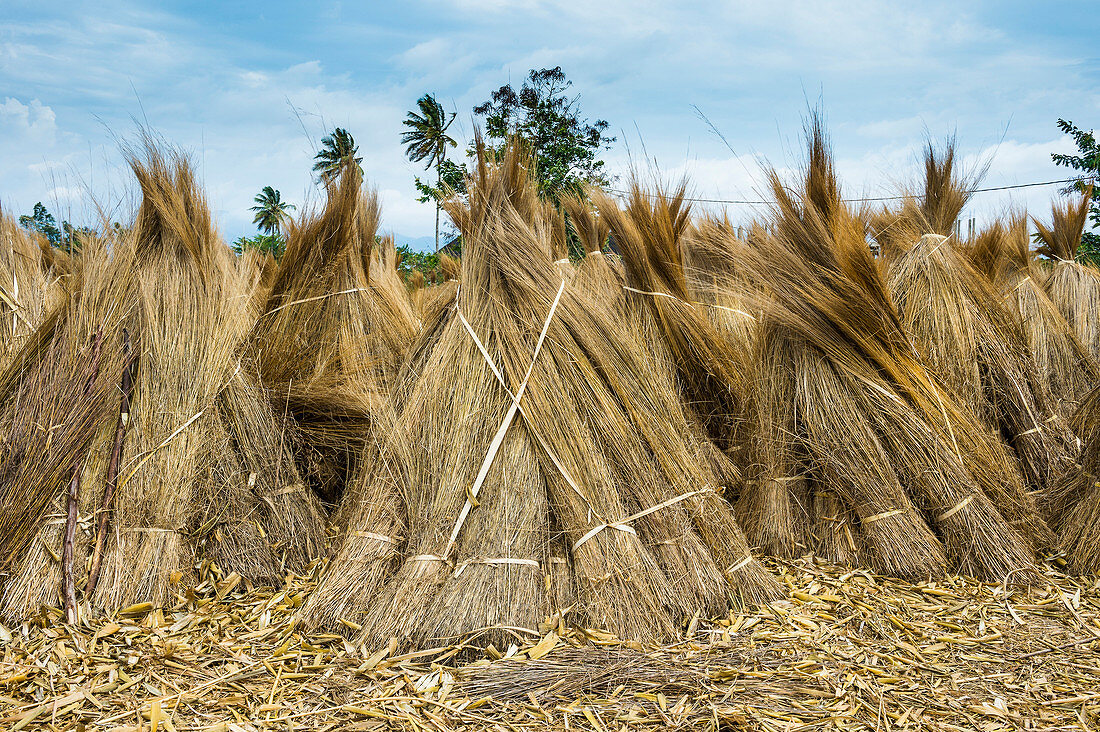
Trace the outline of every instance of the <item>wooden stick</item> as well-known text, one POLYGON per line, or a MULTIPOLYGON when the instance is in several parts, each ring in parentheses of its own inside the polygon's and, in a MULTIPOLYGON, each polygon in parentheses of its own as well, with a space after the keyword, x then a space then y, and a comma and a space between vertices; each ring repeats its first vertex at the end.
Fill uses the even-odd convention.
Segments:
POLYGON ((94 549, 85 592, 88 596, 94 591, 100 574, 108 527, 115 492, 117 488, 121 455, 130 419, 130 411, 133 388, 133 367, 136 361, 136 355, 131 348, 128 330, 123 329, 123 352, 125 364, 121 377, 120 388, 121 392, 120 409, 112 452, 108 466, 103 496, 99 509, 96 530, 96 541, 94 549))
MULTIPOLYGON (((78 506, 79 490, 85 461, 78 458, 73 463, 67 499, 67 510, 62 557, 62 593, 67 622, 72 625, 77 621, 76 606, 76 592, 73 574, 74 548, 76 527, 78 516, 78 506)), ((85 398, 90 395, 95 381, 98 375, 103 334, 101 326, 93 339, 91 361, 84 389, 85 398)))

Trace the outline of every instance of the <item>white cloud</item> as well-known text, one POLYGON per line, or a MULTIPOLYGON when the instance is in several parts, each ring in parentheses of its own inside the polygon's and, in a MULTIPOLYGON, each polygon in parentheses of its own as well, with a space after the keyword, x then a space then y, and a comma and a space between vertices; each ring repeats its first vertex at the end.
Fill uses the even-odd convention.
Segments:
MULTIPOLYGON (((454 129, 462 144, 471 135, 471 108, 504 82, 520 83, 529 68, 562 64, 587 116, 608 119, 620 141, 606 159, 613 173, 629 170, 625 142, 631 139, 633 155, 654 157, 669 176, 687 174, 698 197, 758 198, 760 158, 789 167, 800 156, 800 119, 820 94, 835 138, 839 167, 849 192, 882 193, 912 176, 925 132, 938 138, 957 129, 964 154, 996 149, 990 183, 1061 177, 1049 162, 1049 152, 1068 143, 1054 135, 1054 116, 1083 119, 1100 109, 1089 46, 1045 41, 1030 29, 1002 27, 1001 16, 940 1, 903 5, 864 0, 834 1, 673 3, 581 0, 461 0, 418 3, 364 19, 335 3, 293 27, 289 38, 269 39, 199 17, 190 19, 135 6, 136 0, 109 0, 95 17, 75 11, 35 20, 27 13, 0 33, 0 187, 0 200, 17 208, 88 185, 100 198, 120 198, 125 180, 114 136, 132 137, 136 118, 193 153, 227 237, 251 231, 250 200, 263 185, 273 185, 295 204, 317 196, 308 172, 320 135, 339 124, 355 133, 370 180, 384 193, 384 228, 415 236, 432 232, 433 208, 417 202, 411 179, 422 171, 405 160, 398 138, 401 118, 423 92, 431 92, 460 113, 454 129), (726 137, 735 155, 697 117, 691 105, 698 105, 726 137), (393 21, 400 11, 431 17, 393 21)), ((286 30, 285 10, 275 7, 256 22, 286 30)), ((1022 196, 1035 208, 1055 194, 1050 189, 1028 189, 1022 196)))

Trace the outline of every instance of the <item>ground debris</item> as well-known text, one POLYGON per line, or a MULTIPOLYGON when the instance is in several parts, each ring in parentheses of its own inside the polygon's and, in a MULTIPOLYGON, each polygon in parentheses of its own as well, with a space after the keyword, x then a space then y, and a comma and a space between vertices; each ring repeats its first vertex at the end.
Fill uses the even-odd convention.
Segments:
POLYGON ((281 590, 257 589, 207 573, 207 579, 170 609, 132 607, 112 618, 87 618, 75 626, 63 626, 61 610, 45 608, 34 622, 0 630, 0 727, 13 730, 164 731, 340 730, 421 729, 554 729, 600 730, 689 728, 812 729, 1095 729, 1100 713, 1100 580, 1073 580, 1050 571, 1047 586, 1017 587, 952 578, 931 583, 909 584, 805 560, 767 563, 790 586, 789 600, 696 626, 692 636, 660 649, 621 643, 600 632, 567 632, 562 622, 548 622, 543 638, 479 652, 459 645, 394 656, 387 649, 357 648, 338 635, 300 633, 294 615, 318 576, 292 577, 281 590))

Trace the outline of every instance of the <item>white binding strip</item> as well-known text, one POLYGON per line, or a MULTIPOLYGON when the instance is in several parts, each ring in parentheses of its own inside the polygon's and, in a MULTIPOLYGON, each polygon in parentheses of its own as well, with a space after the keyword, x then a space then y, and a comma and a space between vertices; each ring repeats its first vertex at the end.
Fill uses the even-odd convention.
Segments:
POLYGON ((954 507, 953 508, 937 517, 937 521, 943 521, 949 518, 959 512, 971 502, 974 495, 970 495, 954 507))
POLYGON ((861 524, 868 524, 880 520, 903 514, 906 509, 895 509, 871 516, 861 520, 861 524))
POLYGON ((624 285, 622 289, 632 292, 645 295, 665 297, 682 303, 691 307, 693 307, 692 303, 688 302, 668 293, 658 292, 652 292, 641 290, 624 285))
POLYGON ((129 481, 146 462, 158 451, 170 443, 175 437, 181 433, 203 415, 204 410, 200 410, 183 424, 175 430, 164 440, 158 445, 147 452, 119 484, 118 488, 125 486, 129 481))
POLYGON ((747 555, 746 557, 736 564, 729 567, 726 571, 727 574, 731 574, 745 567, 753 561, 753 557, 751 555, 747 555))
POLYGON ((524 393, 545 339, 550 325, 565 288, 565 282, 562 280, 535 347, 531 362, 510 407, 492 440, 488 451, 474 482, 470 487, 468 496, 448 540, 443 556, 449 556, 459 533, 472 507, 472 500, 476 499, 506 434, 518 410, 520 401, 524 393))
POLYGON ((325 299, 330 297, 361 292, 369 292, 370 288, 354 288, 345 290, 297 300, 286 303, 264 313, 264 316, 271 315, 291 306, 325 299))
MULTIPOLYGON (((464 317, 461 310, 457 310, 458 317, 475 343, 492 372, 504 390, 517 406, 520 414, 527 416, 516 395, 511 392, 499 369, 472 327, 464 317)), ((589 517, 595 513, 588 498, 573 479, 567 470, 547 444, 532 422, 528 421, 528 427, 541 447, 561 474, 569 486, 588 507, 589 517)))
POLYGON ((473 564, 496 565, 509 565, 532 566, 536 568, 541 568, 541 564, 537 561, 532 559, 504 557, 498 558, 490 558, 471 560, 462 563, 454 573, 455 578, 459 577, 464 570, 469 566, 473 564))
POLYGON ((359 538, 366 538, 393 545, 398 545, 399 541, 391 537, 367 531, 356 531, 351 532, 351 536, 359 538))
POLYGON ((623 284, 622 289, 639 294, 664 297, 675 300, 693 308, 697 305, 719 309, 734 313, 748 318, 755 321, 757 317, 752 314, 736 308, 715 304, 693 302, 684 300, 668 293, 644 291, 624 285, 623 284))
POLYGON ((574 552, 590 539, 605 529, 613 529, 636 535, 636 531, 628 524, 694 496, 714 491, 709 487, 677 496, 616 522, 604 523, 596 526, 579 539, 573 546, 574 552))

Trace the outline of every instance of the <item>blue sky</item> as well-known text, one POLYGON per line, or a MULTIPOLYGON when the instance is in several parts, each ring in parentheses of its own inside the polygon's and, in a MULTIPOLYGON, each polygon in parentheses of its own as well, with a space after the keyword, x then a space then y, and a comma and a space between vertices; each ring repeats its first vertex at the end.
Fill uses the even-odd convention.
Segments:
MULTIPOLYGON (((134 139, 139 121, 193 155, 226 238, 252 232, 250 200, 263 185, 273 185, 298 206, 318 198, 309 170, 317 139, 335 125, 354 133, 370 180, 383 195, 383 228, 413 238, 432 234, 433 209, 416 201, 412 179, 420 169, 405 160, 398 138, 401 119, 421 93, 432 92, 457 113, 460 142, 472 136, 472 107, 502 83, 520 82, 530 68, 562 65, 587 116, 607 119, 618 141, 605 156, 611 172, 625 176, 633 165, 671 177, 688 174, 696 196, 755 199, 763 161, 785 168, 798 161, 802 118, 819 99, 826 113, 846 187, 851 193, 887 194, 916 174, 916 154, 925 137, 956 133, 967 160, 992 157, 988 186, 1062 178, 1048 154, 1071 149, 1053 124, 1060 115, 1087 127, 1100 127, 1100 13, 1088 2, 718 2, 431 0, 383 3, 319 2, 69 2, 2 0, 0 4, 0 207, 24 214, 40 199, 63 217, 86 222, 92 195, 123 217, 133 204, 132 183, 119 155, 119 142, 134 139), (695 112, 697 106, 722 134, 724 143, 695 112)), ((977 196, 971 214, 981 219, 1015 204, 1045 215, 1056 187, 977 196)), ((748 220, 753 210, 739 206, 731 215, 748 220)))

